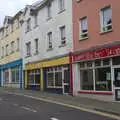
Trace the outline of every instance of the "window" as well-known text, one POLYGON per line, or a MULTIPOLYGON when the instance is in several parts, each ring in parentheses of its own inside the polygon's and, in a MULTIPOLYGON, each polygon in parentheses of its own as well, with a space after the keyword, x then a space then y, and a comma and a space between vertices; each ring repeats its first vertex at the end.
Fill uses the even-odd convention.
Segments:
POLYGON ((1 56, 3 59, 4 55, 4 47, 2 47, 2 56, 1 56))
POLYGON ((49 3, 47 7, 47 15, 48 19, 51 18, 51 3, 49 3))
POLYGON ((92 69, 89 69, 85 70, 80 70, 80 77, 81 83, 80 83, 82 91, 83 90, 93 90, 93 70, 92 69))
POLYGON ((8 54, 8 43, 6 46, 6 57, 8 54))
POLYGON ((6 28, 6 32, 5 36, 8 36, 8 25, 6 28))
POLYGON ((26 27, 26 32, 29 32, 31 29, 31 19, 28 19, 27 22, 27 27, 26 25, 27 29, 26 27))
POLYGON ((112 9, 109 7, 102 9, 101 12, 101 30, 102 32, 106 32, 112 29, 112 9))
POLYGON ((37 27, 38 23, 38 22, 37 18, 38 20, 37 15, 35 15, 34 18, 34 22, 35 26, 33 27, 37 27))
POLYGON ((48 49, 51 49, 52 47, 52 32, 49 32, 48 35, 48 49))
POLYGON ((31 42, 27 42, 29 43, 26 43, 26 55, 29 56, 31 55, 31 42))
POLYGON ((66 43, 66 39, 65 32, 65 26, 61 26, 63 27, 60 27, 60 31, 61 39, 61 43, 62 45, 66 43))
POLYGON ((59 11, 63 11, 65 9, 64 6, 64 0, 59 0, 59 11))
POLYGON ((35 39, 35 53, 38 53, 38 46, 39 42, 38 44, 38 39, 35 39))
POLYGON ((87 17, 82 17, 84 18, 80 19, 80 39, 84 39, 88 37, 88 28, 87 21, 87 17))
POLYGON ((11 25, 11 34, 13 31, 13 22, 11 25))
POLYGON ((20 49, 20 41, 18 37, 17 42, 17 51, 21 50, 20 49))
POLYGON ((15 52, 14 51, 14 41, 12 41, 11 44, 11 53, 15 52))

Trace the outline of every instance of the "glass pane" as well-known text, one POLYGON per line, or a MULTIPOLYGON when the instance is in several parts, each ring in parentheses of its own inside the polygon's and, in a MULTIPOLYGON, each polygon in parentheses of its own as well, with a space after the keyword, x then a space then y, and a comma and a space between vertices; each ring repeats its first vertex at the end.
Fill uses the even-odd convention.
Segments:
POLYGON ((51 73, 48 73, 47 76, 48 88, 50 86, 54 86, 54 76, 53 75, 55 74, 51 73))
POLYGON ((58 87, 56 86, 61 87, 62 85, 62 72, 56 72, 55 75, 55 86, 58 87))
POLYGON ((92 62, 90 61, 87 62, 87 67, 92 67, 92 62))
POLYGON ((70 79, 70 71, 68 70, 64 70, 64 83, 69 83, 70 79))
POLYGON ((96 86, 95 85, 96 89, 96 90, 101 91, 111 91, 111 71, 110 67, 106 68, 99 68, 95 70, 95 78, 96 82, 95 80, 96 86))
POLYGON ((116 68, 114 69, 114 73, 115 79, 114 77, 115 81, 115 85, 116 87, 120 87, 120 68, 116 68))
POLYGON ((95 66, 101 66, 101 60, 96 60, 95 62, 95 66))
POLYGON ((110 65, 110 59, 103 59, 103 65, 105 66, 106 65, 110 65))
POLYGON ((119 65, 120 63, 120 56, 116 57, 115 57, 112 59, 113 65, 119 65))
POLYGON ((80 73, 80 77, 81 83, 80 83, 82 91, 83 90, 93 90, 93 70, 92 69, 90 70, 81 70, 80 73))
POLYGON ((80 63, 80 68, 84 68, 85 67, 85 63, 83 62, 80 63))

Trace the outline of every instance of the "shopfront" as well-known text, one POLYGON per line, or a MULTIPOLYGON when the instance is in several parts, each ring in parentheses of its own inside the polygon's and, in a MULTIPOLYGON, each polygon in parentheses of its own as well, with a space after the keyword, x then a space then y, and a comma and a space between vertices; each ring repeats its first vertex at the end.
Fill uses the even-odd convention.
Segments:
POLYGON ((23 79, 22 74, 23 76, 22 71, 22 60, 21 59, 16 61, 15 61, 1 66, 1 80, 2 86, 6 87, 17 88, 23 88, 23 79))
POLYGON ((61 66, 55 66, 47 68, 44 69, 44 80, 45 78, 44 85, 45 91, 58 93, 67 94, 69 93, 70 83, 70 69, 69 65, 65 65, 61 66))
POLYGON ((61 57, 63 58, 59 58, 48 60, 42 61, 34 63, 26 64, 25 77, 25 88, 30 89, 34 89, 34 90, 38 89, 49 92, 59 93, 64 94, 68 94, 70 89, 70 62, 69 57, 61 57))
POLYGON ((78 71, 78 77, 74 77, 77 79, 75 79, 79 84, 78 94, 79 93, 96 94, 103 94, 110 95, 115 94, 115 89, 120 89, 120 46, 113 46, 113 47, 96 50, 95 50, 88 52, 76 54, 73 57, 74 64, 73 62, 73 64, 78 66, 76 71, 78 71))

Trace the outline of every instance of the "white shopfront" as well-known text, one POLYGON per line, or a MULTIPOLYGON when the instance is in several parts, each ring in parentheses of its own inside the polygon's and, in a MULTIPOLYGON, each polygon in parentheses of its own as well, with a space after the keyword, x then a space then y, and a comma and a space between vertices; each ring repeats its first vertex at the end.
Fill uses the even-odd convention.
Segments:
POLYGON ((117 95, 118 99, 120 98, 119 92, 120 88, 120 55, 117 55, 116 57, 116 53, 112 51, 114 50, 110 48, 108 49, 109 48, 106 49, 97 51, 97 52, 88 52, 84 54, 76 54, 73 58, 74 63, 73 61, 74 70, 73 68, 74 74, 73 72, 74 80, 74 91, 81 94, 97 94, 112 95, 115 99, 115 95, 117 95), (95 56, 96 53, 98 54, 99 52, 99 56, 95 56), (115 54, 113 57, 113 53, 115 54), (109 55, 107 54, 112 53, 109 55))

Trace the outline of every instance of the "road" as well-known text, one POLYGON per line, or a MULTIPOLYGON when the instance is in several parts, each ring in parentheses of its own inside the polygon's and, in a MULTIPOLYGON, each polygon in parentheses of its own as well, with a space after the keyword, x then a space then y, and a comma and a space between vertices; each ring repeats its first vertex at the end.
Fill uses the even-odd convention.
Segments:
POLYGON ((95 114, 87 112, 81 111, 77 109, 72 108, 59 105, 52 103, 45 102, 38 100, 21 96, 14 95, 6 93, 2 91, 1 93, 0 91, 0 120, 117 120, 115 119, 109 118, 95 114))

